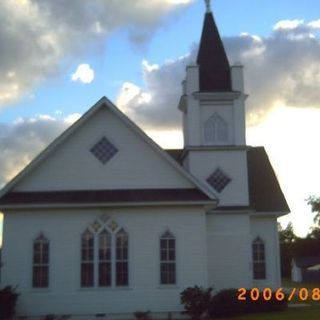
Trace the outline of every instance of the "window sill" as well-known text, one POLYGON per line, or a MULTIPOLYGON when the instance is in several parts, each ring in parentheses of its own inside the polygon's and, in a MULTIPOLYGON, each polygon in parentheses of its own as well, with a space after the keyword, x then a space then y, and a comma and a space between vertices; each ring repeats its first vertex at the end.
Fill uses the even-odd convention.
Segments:
POLYGON ((171 284, 173 285, 168 284, 166 285, 160 285, 159 284, 158 289, 180 289, 180 286, 176 284, 171 284))
POLYGON ((113 287, 109 286, 111 287, 81 287, 77 290, 82 292, 93 291, 97 292, 102 291, 123 291, 132 290, 133 288, 129 286, 125 286, 113 287))
POLYGON ((51 288, 31 288, 30 292, 33 293, 50 293, 52 292, 51 288))

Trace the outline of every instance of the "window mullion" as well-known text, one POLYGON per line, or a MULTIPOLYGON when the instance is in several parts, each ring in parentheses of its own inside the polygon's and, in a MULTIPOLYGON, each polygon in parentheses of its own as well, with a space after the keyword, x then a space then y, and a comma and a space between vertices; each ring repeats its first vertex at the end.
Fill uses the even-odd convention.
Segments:
POLYGON ((111 287, 115 287, 116 281, 116 264, 116 247, 115 234, 112 234, 111 237, 111 287))

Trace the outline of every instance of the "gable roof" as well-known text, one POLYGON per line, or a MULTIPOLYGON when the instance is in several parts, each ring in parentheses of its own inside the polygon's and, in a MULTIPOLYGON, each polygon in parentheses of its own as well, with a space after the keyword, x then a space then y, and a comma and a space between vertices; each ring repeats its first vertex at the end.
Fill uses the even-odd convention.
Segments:
MULTIPOLYGON (((247 152, 248 177, 249 197, 249 207, 218 207, 218 209, 227 210, 235 209, 240 210, 245 210, 252 209, 258 212, 267 213, 272 212, 285 214, 290 212, 289 208, 278 181, 264 147, 248 147, 247 152)), ((179 163, 181 163, 183 154, 183 150, 171 149, 173 150, 167 150, 168 154, 179 163)))
POLYGON ((213 16, 212 12, 207 12, 205 16, 198 54, 197 59, 197 64, 199 65, 200 91, 203 92, 224 92, 232 90, 231 81, 231 74, 228 59, 213 16))
MULTIPOLYGON (((164 160, 172 167, 183 177, 193 185, 195 190, 203 194, 203 198, 213 203, 218 201, 215 194, 204 184, 184 170, 184 169, 165 152, 150 138, 126 116, 109 100, 105 97, 103 97, 92 107, 77 121, 56 139, 14 178, 0 191, 0 205, 6 205, 14 199, 19 202, 20 201, 26 201, 26 194, 28 193, 31 197, 31 193, 26 192, 22 195, 21 191, 19 200, 17 199, 18 192, 13 192, 13 188, 25 177, 32 173, 33 170, 56 150, 57 150, 64 141, 75 132, 95 114, 102 108, 108 108, 113 114, 119 118, 159 155, 164 160)), ((74 190, 70 190, 71 193, 74 190)))
POLYGON ((290 210, 282 191, 274 171, 268 157, 264 147, 250 147, 247 151, 248 175, 250 205, 258 212, 274 212, 289 213, 290 210))

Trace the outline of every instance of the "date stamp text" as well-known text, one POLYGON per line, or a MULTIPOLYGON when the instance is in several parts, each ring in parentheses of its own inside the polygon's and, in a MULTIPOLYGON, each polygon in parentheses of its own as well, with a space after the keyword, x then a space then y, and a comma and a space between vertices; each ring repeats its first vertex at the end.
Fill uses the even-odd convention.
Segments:
POLYGON ((240 301, 244 301, 248 300, 257 301, 260 299, 267 301, 274 299, 280 301, 286 300, 290 302, 295 298, 301 301, 313 300, 314 301, 320 301, 320 288, 306 289, 308 288, 291 288, 285 291, 283 288, 279 288, 273 291, 271 288, 265 288, 263 289, 255 288, 248 290, 245 288, 238 288, 238 294, 237 299, 240 301))

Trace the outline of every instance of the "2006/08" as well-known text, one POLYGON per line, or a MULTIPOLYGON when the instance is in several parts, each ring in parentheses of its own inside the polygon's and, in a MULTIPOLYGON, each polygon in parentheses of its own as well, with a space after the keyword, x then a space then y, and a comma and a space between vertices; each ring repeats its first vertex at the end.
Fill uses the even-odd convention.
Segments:
POLYGON ((303 301, 310 299, 314 301, 320 301, 320 288, 309 289, 305 288, 291 288, 287 290, 287 294, 282 287, 274 291, 270 288, 258 289, 260 288, 253 288, 249 290, 245 288, 238 288, 238 294, 237 298, 241 301, 245 301, 248 299, 255 301, 262 299, 266 301, 270 301, 273 297, 274 298, 279 301, 285 300, 290 301, 295 297, 300 300, 303 301))

